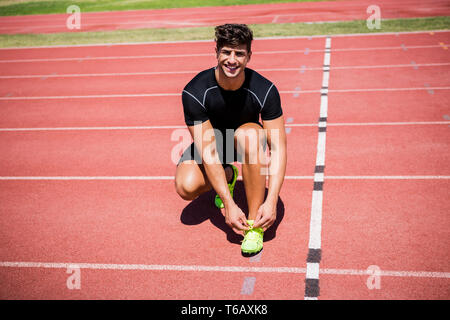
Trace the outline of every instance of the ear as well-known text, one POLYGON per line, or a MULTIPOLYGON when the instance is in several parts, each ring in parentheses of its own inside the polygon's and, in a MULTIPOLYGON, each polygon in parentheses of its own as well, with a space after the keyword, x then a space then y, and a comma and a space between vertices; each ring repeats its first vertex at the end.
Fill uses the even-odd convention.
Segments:
POLYGON ((252 52, 251 50, 249 53, 248 51, 248 62, 251 60, 252 52))

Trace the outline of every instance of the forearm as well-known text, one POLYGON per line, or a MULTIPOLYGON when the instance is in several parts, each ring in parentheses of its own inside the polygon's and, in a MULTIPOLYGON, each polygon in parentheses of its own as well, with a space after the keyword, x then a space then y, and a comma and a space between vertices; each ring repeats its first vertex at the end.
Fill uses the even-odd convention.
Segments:
POLYGON ((220 197, 225 207, 226 207, 235 202, 231 196, 228 186, 224 169, 221 163, 209 163, 203 162, 206 174, 210 183, 212 187, 220 197))

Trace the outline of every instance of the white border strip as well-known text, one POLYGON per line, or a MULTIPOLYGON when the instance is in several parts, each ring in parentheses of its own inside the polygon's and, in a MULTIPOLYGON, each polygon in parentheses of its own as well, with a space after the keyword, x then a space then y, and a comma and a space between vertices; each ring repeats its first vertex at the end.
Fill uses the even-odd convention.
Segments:
MULTIPOLYGON (((0 267, 5 268, 39 268, 60 269, 75 268, 95 270, 131 270, 154 271, 177 271, 200 272, 230 272, 253 273, 277 273, 300 274, 306 274, 306 268, 290 267, 252 267, 230 266, 215 266, 193 265, 163 265, 153 264, 149 265, 145 264, 115 264, 93 263, 66 263, 44 262, 13 262, 5 261, 0 263, 0 267)), ((380 276, 397 277, 439 278, 450 279, 450 272, 411 271, 387 271, 380 270, 380 276)), ((354 275, 358 276, 369 275, 373 275, 367 270, 345 269, 337 269, 327 268, 325 269, 320 269, 320 273, 334 275, 354 275)))

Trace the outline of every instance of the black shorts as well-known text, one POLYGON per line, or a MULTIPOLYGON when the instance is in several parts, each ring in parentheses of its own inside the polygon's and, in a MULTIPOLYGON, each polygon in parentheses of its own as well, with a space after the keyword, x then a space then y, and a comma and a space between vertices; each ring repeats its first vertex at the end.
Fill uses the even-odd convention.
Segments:
MULTIPOLYGON (((225 144, 226 148, 224 148, 224 143, 216 139, 216 146, 219 157, 219 159, 223 166, 228 163, 232 163, 237 161, 242 162, 242 156, 239 154, 234 146, 234 137, 232 140, 226 139, 225 144), (227 141, 230 141, 228 146, 227 141)), ((177 167, 181 163, 185 161, 191 160, 195 160, 198 164, 202 163, 202 159, 197 149, 193 143, 188 147, 187 147, 180 158, 179 163, 178 161, 177 167)))
MULTIPOLYGON (((239 153, 237 151, 234 144, 234 134, 228 134, 230 135, 223 134, 223 142, 218 139, 216 141, 216 146, 219 157, 219 159, 223 166, 237 161, 242 163, 242 155, 239 153)), ((186 148, 179 160, 177 166, 182 162, 190 160, 195 160, 198 164, 202 163, 202 159, 197 149, 193 143, 188 147, 186 148)), ((266 149, 266 143, 264 143, 264 152, 266 149)), ((262 128, 264 127, 259 123, 257 123, 262 128)))

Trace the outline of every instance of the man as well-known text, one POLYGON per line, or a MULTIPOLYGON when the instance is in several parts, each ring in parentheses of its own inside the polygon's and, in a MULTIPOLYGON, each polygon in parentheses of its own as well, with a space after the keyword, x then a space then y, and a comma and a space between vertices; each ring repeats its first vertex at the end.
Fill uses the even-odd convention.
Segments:
POLYGON ((279 194, 284 179, 286 164, 286 137, 279 93, 274 84, 256 72, 246 67, 251 58, 252 31, 244 24, 225 24, 215 28, 217 66, 199 73, 187 84, 182 93, 182 98, 185 120, 194 141, 185 151, 181 157, 176 169, 175 186, 178 193, 184 200, 193 200, 201 194, 213 189, 217 192, 215 205, 222 210, 227 224, 237 233, 245 233, 241 248, 243 254, 255 254, 263 249, 263 233, 276 221, 276 207, 279 194), (233 193, 238 173, 237 167, 229 164, 237 160, 242 162, 242 174, 249 212, 248 219, 233 200, 233 193), (264 201, 266 183, 267 165, 265 156, 266 144, 270 151, 270 162, 268 170, 268 194, 264 201), (260 114, 263 124, 259 122, 260 114))

